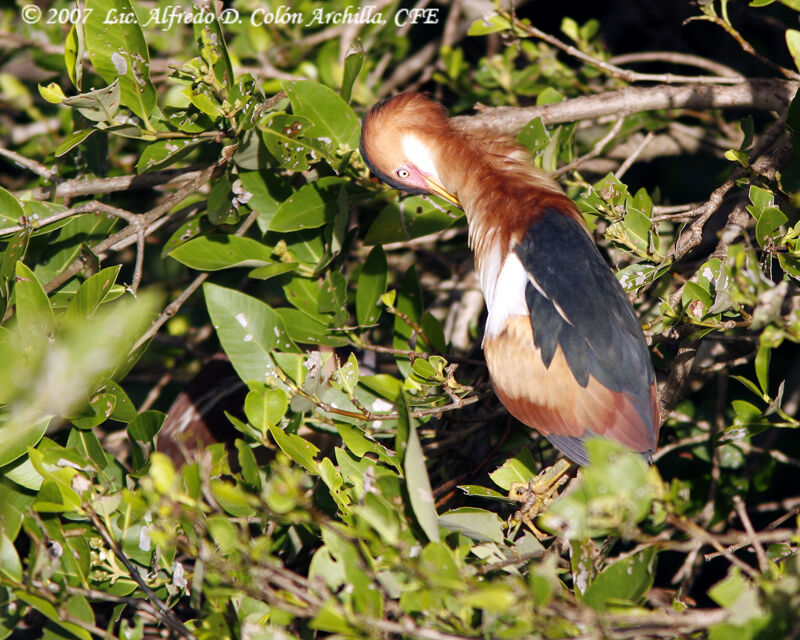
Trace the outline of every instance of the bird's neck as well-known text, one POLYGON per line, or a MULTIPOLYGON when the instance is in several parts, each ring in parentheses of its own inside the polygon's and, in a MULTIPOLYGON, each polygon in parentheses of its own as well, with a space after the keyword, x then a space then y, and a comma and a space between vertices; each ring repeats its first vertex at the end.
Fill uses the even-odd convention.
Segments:
POLYGON ((457 196, 467 217, 469 228, 469 241, 475 252, 476 264, 479 274, 483 271, 490 255, 505 256, 531 226, 549 210, 554 210, 585 224, 574 203, 566 196, 558 183, 545 173, 531 165, 529 153, 515 143, 469 137, 463 140, 457 155, 450 153, 439 158, 439 173, 447 190, 457 196))

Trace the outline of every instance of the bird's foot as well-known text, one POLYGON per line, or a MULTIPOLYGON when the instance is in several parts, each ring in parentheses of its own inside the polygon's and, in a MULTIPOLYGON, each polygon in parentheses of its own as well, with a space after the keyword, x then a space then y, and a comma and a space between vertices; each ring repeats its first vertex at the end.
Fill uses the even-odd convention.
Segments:
POLYGON ((522 504, 520 508, 512 518, 512 522, 522 522, 530 529, 539 540, 545 540, 548 536, 534 525, 533 520, 547 508, 558 496, 558 491, 569 479, 567 472, 571 466, 570 462, 563 458, 545 469, 527 483, 513 483, 509 490, 509 498, 522 504))

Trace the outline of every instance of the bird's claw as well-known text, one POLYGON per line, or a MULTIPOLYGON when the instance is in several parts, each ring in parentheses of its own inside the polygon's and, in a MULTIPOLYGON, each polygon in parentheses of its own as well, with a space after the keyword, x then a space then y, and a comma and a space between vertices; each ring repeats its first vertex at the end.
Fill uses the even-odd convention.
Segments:
POLYGON ((545 540, 548 536, 534 525, 533 520, 547 508, 556 499, 559 490, 567 481, 569 477, 566 473, 572 464, 564 459, 559 459, 556 463, 545 469, 527 483, 519 482, 511 484, 509 491, 509 498, 522 504, 520 508, 512 518, 512 522, 522 522, 530 529, 539 540, 545 540))

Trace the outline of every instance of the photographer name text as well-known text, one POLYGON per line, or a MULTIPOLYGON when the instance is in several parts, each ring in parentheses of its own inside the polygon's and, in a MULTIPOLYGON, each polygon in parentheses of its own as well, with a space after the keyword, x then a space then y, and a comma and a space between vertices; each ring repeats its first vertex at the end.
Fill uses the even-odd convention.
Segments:
MULTIPOLYGON (((190 24, 210 24, 216 20, 225 25, 247 22, 256 27, 268 25, 301 25, 305 27, 353 24, 371 24, 384 25, 392 22, 399 27, 409 24, 439 24, 439 8, 402 8, 389 15, 377 10, 375 5, 367 5, 357 9, 350 7, 335 11, 326 10, 320 7, 309 13, 294 11, 283 5, 274 10, 259 7, 244 17, 236 8, 224 8, 217 16, 205 10, 172 5, 148 10, 140 22, 133 11, 121 11, 115 8, 109 9, 103 17, 102 24, 139 24, 143 27, 154 27, 165 31, 179 25, 190 24)), ((29 25, 43 20, 48 24, 65 24, 84 23, 95 9, 89 8, 49 9, 45 12, 35 4, 22 7, 22 18, 29 25)))

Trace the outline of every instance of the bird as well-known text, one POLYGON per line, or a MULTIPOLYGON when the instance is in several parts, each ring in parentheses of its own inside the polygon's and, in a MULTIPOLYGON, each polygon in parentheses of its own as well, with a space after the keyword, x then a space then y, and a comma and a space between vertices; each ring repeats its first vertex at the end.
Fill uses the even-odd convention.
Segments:
POLYGON ((452 124, 444 107, 421 93, 405 92, 376 104, 368 110, 362 121, 360 152, 369 170, 385 184, 410 194, 435 194, 465 211, 468 225, 468 237, 487 310, 482 347, 493 387, 502 404, 517 420, 541 433, 562 455, 581 466, 589 463, 585 440, 593 437, 614 440, 652 462, 660 427, 655 374, 643 331, 627 295, 599 251, 578 208, 554 179, 533 165, 529 151, 511 139, 489 130, 461 130, 452 124))

